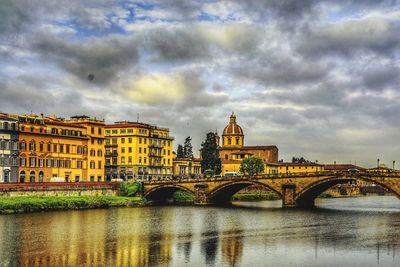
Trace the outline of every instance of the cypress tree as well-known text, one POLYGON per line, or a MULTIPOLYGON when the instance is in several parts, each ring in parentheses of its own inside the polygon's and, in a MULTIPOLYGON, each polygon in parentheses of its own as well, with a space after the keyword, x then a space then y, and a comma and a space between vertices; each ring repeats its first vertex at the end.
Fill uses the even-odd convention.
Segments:
POLYGON ((216 141, 215 133, 209 132, 211 133, 208 133, 205 140, 202 144, 201 154, 202 158, 201 165, 202 171, 204 174, 205 170, 213 170, 215 174, 220 174, 221 172, 221 161, 219 157, 219 153, 216 141))

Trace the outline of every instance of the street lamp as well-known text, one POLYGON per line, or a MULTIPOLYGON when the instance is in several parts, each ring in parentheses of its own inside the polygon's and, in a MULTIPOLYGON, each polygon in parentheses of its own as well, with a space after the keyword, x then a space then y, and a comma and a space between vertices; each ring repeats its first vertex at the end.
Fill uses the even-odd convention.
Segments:
POLYGON ((0 141, 1 149, 2 147, 1 161, 2 165, 2 169, 1 172, 2 170, 1 176, 3 180, 4 183, 4 164, 5 166, 4 162, 5 164, 4 159, 4 153, 5 147, 4 136, 2 136, 0 141))
POLYGON ((380 167, 379 166, 380 159, 378 157, 377 161, 377 165, 378 171, 380 167))
POLYGON ((395 171, 395 160, 393 160, 393 171, 395 171))

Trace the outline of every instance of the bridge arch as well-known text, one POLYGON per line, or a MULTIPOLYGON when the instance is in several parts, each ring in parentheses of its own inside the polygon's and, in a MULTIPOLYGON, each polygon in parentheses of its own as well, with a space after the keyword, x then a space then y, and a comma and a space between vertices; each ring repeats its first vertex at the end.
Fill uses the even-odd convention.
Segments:
POLYGON ((339 176, 335 177, 331 177, 316 182, 309 185, 296 194, 296 205, 302 207, 311 207, 315 205, 315 199, 322 193, 328 189, 338 184, 342 184, 351 181, 361 180, 373 183, 383 188, 397 196, 400 200, 400 193, 396 191, 383 181, 379 181, 375 179, 371 179, 367 177, 359 176, 339 176))
POLYGON ((252 180, 243 180, 239 181, 235 181, 229 182, 217 187, 211 191, 209 193, 209 197, 208 199, 209 203, 218 204, 222 204, 229 203, 231 200, 232 196, 241 190, 249 186, 255 185, 259 185, 264 187, 272 191, 277 194, 281 199, 282 197, 282 193, 264 183, 252 180))
POLYGON ((160 185, 149 190, 144 196, 148 201, 159 202, 164 203, 162 202, 167 202, 171 199, 172 199, 174 194, 178 191, 183 191, 193 195, 195 195, 195 193, 190 189, 186 187, 180 185, 174 184, 168 184, 166 185, 160 185))

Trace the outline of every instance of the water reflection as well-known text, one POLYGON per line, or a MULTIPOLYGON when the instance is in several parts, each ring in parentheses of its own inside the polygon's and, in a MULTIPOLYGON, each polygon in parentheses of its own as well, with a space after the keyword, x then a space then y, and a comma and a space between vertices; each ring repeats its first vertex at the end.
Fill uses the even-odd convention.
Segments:
POLYGON ((399 250, 400 244, 400 202, 394 197, 323 200, 315 210, 284 210, 273 207, 277 203, 268 202, 251 203, 248 208, 245 203, 241 203, 241 207, 232 208, 216 207, 153 207, 133 209, 119 209, 42 213, 5 216, 0 216, 0 266, 249 266, 400 266, 399 250))

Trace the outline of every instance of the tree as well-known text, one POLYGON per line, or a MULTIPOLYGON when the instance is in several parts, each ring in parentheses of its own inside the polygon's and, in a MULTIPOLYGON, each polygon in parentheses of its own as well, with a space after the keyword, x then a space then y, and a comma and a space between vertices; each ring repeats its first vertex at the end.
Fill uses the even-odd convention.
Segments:
POLYGON ((181 144, 179 144, 177 150, 177 158, 184 158, 184 154, 183 147, 181 144))
POLYGON ((303 157, 294 157, 293 155, 292 159, 292 163, 307 163, 311 161, 307 160, 303 157))
POLYGON ((221 172, 221 161, 219 157, 219 153, 216 141, 215 133, 209 132, 211 133, 208 133, 204 142, 202 143, 201 147, 201 155, 202 159, 201 163, 201 167, 203 174, 206 170, 210 169, 213 170, 215 174, 220 174, 221 172))
POLYGON ((183 148, 183 153, 185 158, 193 158, 193 148, 191 143, 191 139, 192 140, 190 136, 188 136, 185 140, 183 148))
POLYGON ((264 170, 264 164, 262 160, 262 159, 255 157, 248 157, 250 158, 245 158, 242 162, 240 167, 240 171, 245 174, 248 174, 249 176, 253 176, 263 172, 264 170))

